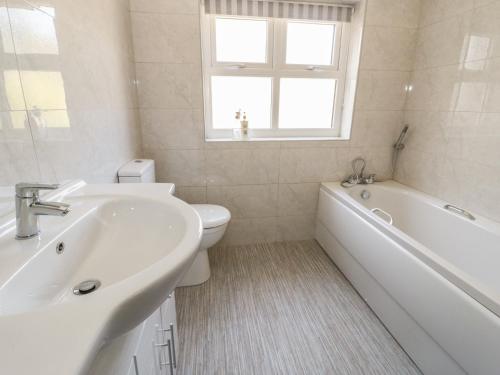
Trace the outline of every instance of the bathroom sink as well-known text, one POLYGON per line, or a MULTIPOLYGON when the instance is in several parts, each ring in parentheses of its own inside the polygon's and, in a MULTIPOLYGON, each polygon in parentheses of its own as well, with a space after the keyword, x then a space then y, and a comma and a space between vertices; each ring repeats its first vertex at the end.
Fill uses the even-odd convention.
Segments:
POLYGON ((14 225, 12 218, 0 224, 0 335, 0 361, 3 372, 21 374, 72 374, 85 373, 95 354, 104 343, 126 332, 144 320, 167 298, 194 259, 201 238, 202 228, 199 217, 191 207, 168 193, 174 186, 166 184, 88 185, 81 183, 70 184, 50 198, 71 204, 71 212, 65 217, 41 217, 41 237, 24 241, 14 240, 14 225), (80 284, 90 280, 96 283, 80 284))

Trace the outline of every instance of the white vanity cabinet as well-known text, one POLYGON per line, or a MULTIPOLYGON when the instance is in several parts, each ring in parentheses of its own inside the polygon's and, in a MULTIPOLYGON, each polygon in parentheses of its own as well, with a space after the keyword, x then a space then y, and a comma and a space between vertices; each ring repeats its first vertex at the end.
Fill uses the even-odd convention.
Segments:
POLYGON ((132 330, 114 340, 101 349, 92 366, 88 375, 175 375, 177 365, 177 345, 178 341, 175 306, 175 294, 173 293, 148 319, 132 330))

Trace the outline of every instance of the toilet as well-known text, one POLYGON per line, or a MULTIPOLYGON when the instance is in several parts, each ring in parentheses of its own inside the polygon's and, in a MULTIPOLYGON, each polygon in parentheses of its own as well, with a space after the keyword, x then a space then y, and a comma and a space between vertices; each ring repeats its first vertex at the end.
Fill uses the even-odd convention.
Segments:
MULTIPOLYGON (((201 218, 203 225, 203 232, 201 241, 196 258, 191 266, 182 279, 178 286, 190 286, 199 285, 207 281, 210 276, 210 269, 208 255, 208 249, 220 241, 224 234, 231 217, 229 210, 222 206, 205 204, 193 204, 192 206, 197 212, 201 218)), ((156 182, 154 161, 146 159, 137 159, 128 163, 119 169, 118 174, 118 183, 152 183, 156 182)))
POLYGON ((192 207, 197 211, 201 218, 203 225, 203 234, 198 253, 193 263, 178 286, 192 286, 201 284, 207 281, 210 276, 210 271, 208 255, 208 249, 220 241, 224 234, 231 216, 229 210, 222 206, 203 204, 193 204, 192 207))

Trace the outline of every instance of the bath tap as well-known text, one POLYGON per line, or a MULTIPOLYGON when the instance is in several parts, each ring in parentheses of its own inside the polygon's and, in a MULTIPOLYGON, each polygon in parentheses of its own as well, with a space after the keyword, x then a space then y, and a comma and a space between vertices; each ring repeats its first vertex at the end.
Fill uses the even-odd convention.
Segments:
POLYGON ((44 202, 40 201, 39 194, 39 190, 54 190, 60 187, 58 185, 27 183, 20 183, 15 185, 16 195, 15 199, 16 203, 16 239, 22 240, 34 237, 39 234, 39 229, 38 216, 42 215, 59 216, 65 216, 70 212, 69 205, 64 203, 54 202, 44 202))
POLYGON ((375 181, 375 174, 370 174, 365 177, 364 172, 366 165, 366 161, 362 158, 355 158, 352 163, 353 174, 349 176, 344 180, 340 183, 344 187, 351 187, 360 184, 364 185, 369 184, 373 184, 375 181))

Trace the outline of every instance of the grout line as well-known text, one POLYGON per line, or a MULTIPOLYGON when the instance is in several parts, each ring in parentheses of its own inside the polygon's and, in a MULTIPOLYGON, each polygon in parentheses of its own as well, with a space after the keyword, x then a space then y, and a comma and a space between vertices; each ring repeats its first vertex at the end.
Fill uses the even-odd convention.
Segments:
POLYGON ((366 23, 365 28, 378 28, 393 29, 402 30, 400 29, 406 30, 410 30, 415 31, 419 29, 418 24, 417 26, 409 27, 402 26, 388 25, 369 24, 368 24, 367 25, 366 23))
POLYGON ((200 13, 192 13, 176 12, 172 12, 150 11, 137 10, 129 9, 130 13, 143 14, 159 15, 172 16, 200 16, 200 13))
MULTIPOLYGON (((466 60, 460 62, 456 62, 448 64, 439 65, 431 66, 427 66, 420 68, 413 68, 413 70, 409 72, 411 73, 420 72, 432 70, 436 70, 442 68, 448 67, 461 66, 468 63, 487 62, 491 61, 492 60, 500 60, 500 56, 496 56, 494 57, 490 57, 482 59, 466 60)), ((459 70, 464 71, 464 68, 459 70)), ((481 72, 479 73, 483 72, 485 71, 479 71, 481 72)))
POLYGON ((193 62, 195 63, 187 62, 173 62, 155 61, 133 61, 133 63, 138 64, 143 64, 162 65, 181 65, 183 66, 188 65, 195 66, 197 67, 203 65, 199 62, 193 62))

